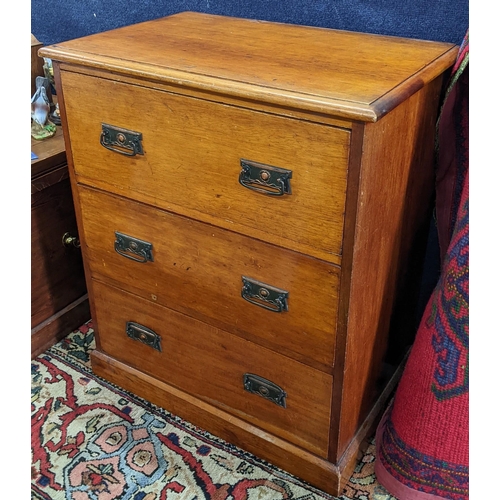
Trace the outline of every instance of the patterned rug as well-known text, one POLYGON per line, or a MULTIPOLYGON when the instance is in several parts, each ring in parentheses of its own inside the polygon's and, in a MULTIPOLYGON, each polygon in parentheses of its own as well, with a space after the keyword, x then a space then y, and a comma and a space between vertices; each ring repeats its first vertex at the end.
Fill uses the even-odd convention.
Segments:
MULTIPOLYGON (((105 381, 92 373, 89 358, 90 351, 95 348, 92 325, 90 321, 32 361, 31 375, 32 379, 32 459, 31 482, 32 500, 233 500, 335 500, 331 497, 277 468, 144 400, 105 381)), ((373 440, 358 465, 339 500, 395 500, 376 480, 374 472, 375 444, 373 440)))

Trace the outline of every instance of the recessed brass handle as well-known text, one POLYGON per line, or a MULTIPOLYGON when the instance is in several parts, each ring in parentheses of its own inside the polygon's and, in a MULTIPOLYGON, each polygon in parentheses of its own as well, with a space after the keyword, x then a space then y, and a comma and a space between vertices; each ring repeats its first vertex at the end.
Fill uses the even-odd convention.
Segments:
POLYGON ((290 183, 293 171, 244 159, 240 159, 240 163, 241 169, 239 177, 239 183, 250 190, 270 196, 277 196, 290 195, 292 191, 290 183))
POLYGON ((126 323, 126 333, 129 337, 157 350, 161 352, 161 337, 157 333, 143 325, 130 321, 126 323))
POLYGON ((241 291, 241 295, 246 301, 270 311, 279 313, 288 311, 288 300, 289 292, 248 277, 242 275, 242 281, 243 285, 241 291))
POLYGON ((286 400, 287 394, 280 386, 258 375, 249 373, 244 373, 243 384, 245 390, 252 393, 260 396, 286 409, 286 400))
POLYGON ((152 251, 153 245, 149 242, 115 231, 115 235, 116 239, 114 245, 115 251, 125 257, 136 262, 145 263, 149 261, 154 262, 152 251))
POLYGON ((70 232, 65 232, 62 238, 62 242, 64 246, 69 247, 69 246, 73 246, 76 248, 80 248, 80 242, 77 236, 71 236, 70 232))
POLYGON ((109 150, 126 156, 135 156, 136 154, 143 155, 144 153, 142 145, 142 133, 114 126, 106 123, 102 123, 102 131, 100 137, 100 144, 109 150))

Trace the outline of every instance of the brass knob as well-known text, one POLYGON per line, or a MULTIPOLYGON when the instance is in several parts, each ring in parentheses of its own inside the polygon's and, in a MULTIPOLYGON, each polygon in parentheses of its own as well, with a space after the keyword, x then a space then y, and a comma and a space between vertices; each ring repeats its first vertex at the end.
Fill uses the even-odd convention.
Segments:
POLYGON ((80 243, 79 239, 75 236, 71 236, 69 232, 67 232, 62 236, 62 242, 65 247, 73 246, 77 248, 80 248, 80 243))

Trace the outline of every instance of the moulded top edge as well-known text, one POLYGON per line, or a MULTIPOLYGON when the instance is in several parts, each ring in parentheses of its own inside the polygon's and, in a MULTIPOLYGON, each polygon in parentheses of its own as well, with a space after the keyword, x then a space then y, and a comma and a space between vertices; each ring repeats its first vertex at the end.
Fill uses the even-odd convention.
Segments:
POLYGON ((451 44, 258 21, 188 12, 120 28, 41 48, 40 55, 58 61, 224 93, 237 97, 266 100, 271 103, 288 106, 292 105, 320 112, 333 113, 345 118, 375 122, 380 116, 376 102, 388 94, 397 96, 390 101, 397 106, 399 93, 402 101, 408 94, 408 89, 417 89, 441 74, 454 63, 458 47, 451 44))

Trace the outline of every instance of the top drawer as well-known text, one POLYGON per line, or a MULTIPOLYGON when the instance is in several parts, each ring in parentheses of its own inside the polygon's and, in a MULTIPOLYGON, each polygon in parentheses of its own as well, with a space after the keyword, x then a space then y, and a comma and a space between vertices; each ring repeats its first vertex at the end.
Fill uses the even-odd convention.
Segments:
POLYGON ((134 85, 62 71, 61 75, 74 167, 78 181, 292 249, 335 262, 341 251, 350 132, 345 129, 264 113, 134 85), (103 123, 142 134, 143 154, 129 156, 108 149, 100 143, 103 123), (272 168, 252 169, 247 179, 242 173, 242 160, 288 170, 290 194, 279 188, 271 189, 273 194, 265 194, 253 188, 265 189, 259 181, 275 178, 272 168))

